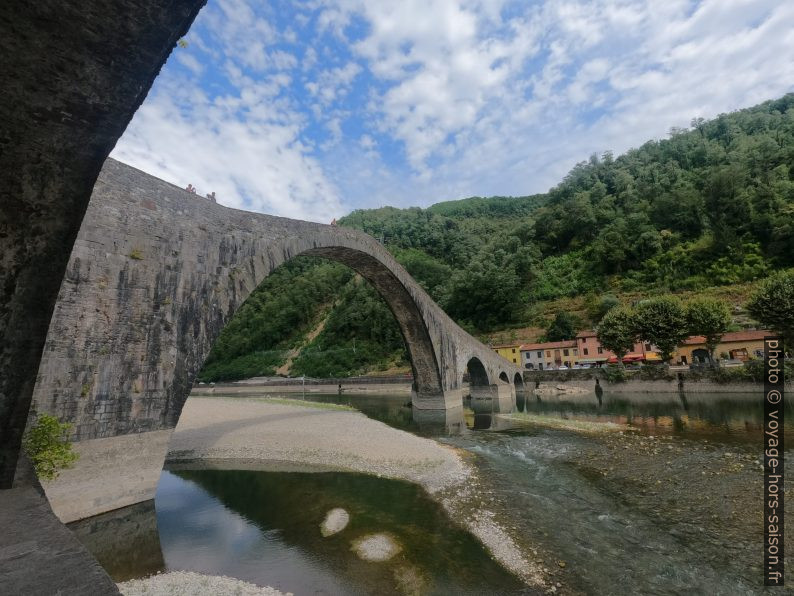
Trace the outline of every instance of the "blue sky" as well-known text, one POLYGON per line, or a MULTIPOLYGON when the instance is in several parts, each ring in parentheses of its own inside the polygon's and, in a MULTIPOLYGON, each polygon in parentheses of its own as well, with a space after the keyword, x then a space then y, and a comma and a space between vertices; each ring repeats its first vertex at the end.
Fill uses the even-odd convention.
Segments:
POLYGON ((470 0, 311 0, 297 1, 209 0, 185 38, 188 47, 176 47, 112 156, 181 186, 191 183, 202 193, 215 191, 220 203, 248 210, 324 222, 358 208, 419 205, 471 196, 524 195, 549 190, 579 161, 611 149, 616 155, 649 139, 665 137, 671 127, 686 127, 693 117, 711 117, 794 91, 794 3, 775 0, 645 0, 548 1, 470 0))

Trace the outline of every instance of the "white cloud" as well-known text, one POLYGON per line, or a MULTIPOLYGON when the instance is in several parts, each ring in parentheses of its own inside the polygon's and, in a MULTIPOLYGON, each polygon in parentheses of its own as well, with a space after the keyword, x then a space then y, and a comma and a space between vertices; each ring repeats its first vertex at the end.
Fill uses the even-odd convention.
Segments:
POLYGON ((204 70, 204 68, 195 56, 184 51, 177 51, 177 60, 190 70, 195 76, 201 75, 204 70))
POLYGON ((323 0, 297 5, 289 27, 279 26, 252 0, 212 0, 188 36, 190 47, 174 54, 196 79, 207 78, 212 62, 229 85, 197 87, 188 77, 160 80, 113 155, 183 186, 191 182, 205 192, 215 189, 221 203, 324 222, 354 206, 423 204, 470 195, 523 194, 545 191, 592 152, 621 152, 648 139, 665 135, 671 126, 686 126, 693 116, 710 117, 779 96, 794 89, 794 4, 769 0, 618 0, 526 2, 522 0, 323 0))
POLYGON ((353 81, 361 71, 361 67, 357 64, 353 62, 349 62, 343 67, 338 67, 325 70, 320 73, 317 80, 306 83, 305 88, 312 95, 318 97, 323 104, 328 105, 346 95, 353 81))
POLYGON ((140 109, 113 153, 114 157, 183 187, 191 182, 203 195, 215 190, 219 202, 228 206, 315 221, 327 221, 345 211, 336 188, 330 183, 318 161, 312 157, 300 138, 302 123, 300 115, 281 109, 279 102, 272 100, 275 90, 272 81, 260 85, 248 84, 235 96, 223 96, 212 100, 176 83, 162 87, 140 109))
MULTIPOLYGON (((519 194, 542 191, 560 180, 570 167, 593 152, 623 151, 653 137, 663 136, 671 126, 686 126, 693 116, 709 117, 784 94, 794 88, 794 6, 790 3, 742 1, 671 2, 602 0, 597 2, 547 2, 538 8, 519 3, 510 21, 474 2, 442 0, 416 3, 340 3, 370 21, 371 33, 354 46, 366 65, 387 86, 370 105, 380 130, 404 143, 414 195, 446 200, 456 189, 463 196, 478 194, 519 194)), ((404 186, 391 196, 406 194, 404 186)))

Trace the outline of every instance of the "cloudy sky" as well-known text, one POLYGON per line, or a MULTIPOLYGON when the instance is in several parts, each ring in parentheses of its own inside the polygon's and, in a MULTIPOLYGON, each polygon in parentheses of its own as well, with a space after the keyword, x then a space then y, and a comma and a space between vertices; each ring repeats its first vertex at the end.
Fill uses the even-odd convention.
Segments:
POLYGON ((591 2, 510 0, 307 0, 301 1, 209 0, 186 37, 187 47, 177 47, 112 156, 183 187, 192 182, 201 193, 216 191, 220 203, 239 208, 324 222, 361 207, 425 205, 468 196, 523 195, 549 190, 577 162, 608 150, 618 154, 651 138, 664 138, 671 127, 686 127, 693 117, 711 117, 794 91, 794 3, 780 0, 595 0, 591 2))

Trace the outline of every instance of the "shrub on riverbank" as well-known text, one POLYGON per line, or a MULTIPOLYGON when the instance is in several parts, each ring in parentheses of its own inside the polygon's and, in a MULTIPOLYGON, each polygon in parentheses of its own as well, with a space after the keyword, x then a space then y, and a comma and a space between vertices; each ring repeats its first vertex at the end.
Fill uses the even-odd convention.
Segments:
POLYGON ((78 458, 78 454, 72 451, 72 446, 67 437, 73 425, 60 422, 56 417, 46 414, 38 415, 36 423, 27 432, 23 441, 23 446, 32 463, 38 477, 42 480, 52 480, 56 478, 62 469, 70 468, 78 458))
MULTIPOLYGON (((751 382, 760 384, 764 382, 764 361, 759 359, 746 362, 743 366, 729 367, 694 369, 686 372, 685 377, 688 380, 703 380, 712 381, 723 384, 728 384, 734 382, 751 382)), ((784 365, 784 377, 789 383, 794 377, 794 362, 786 361, 784 365)))

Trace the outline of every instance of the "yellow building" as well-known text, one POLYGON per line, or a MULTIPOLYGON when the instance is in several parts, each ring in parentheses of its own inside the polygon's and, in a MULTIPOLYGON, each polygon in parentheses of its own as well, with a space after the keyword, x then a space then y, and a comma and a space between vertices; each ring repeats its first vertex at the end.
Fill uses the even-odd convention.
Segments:
POLYGON ((494 351, 500 356, 517 366, 521 366, 521 361, 520 344, 516 343, 517 344, 511 344, 491 346, 494 351))
MULTIPOLYGON (((743 331, 725 333, 716 348, 714 356, 718 359, 726 357, 732 359, 744 361, 753 358, 763 358, 764 337, 774 335, 771 331, 764 330, 747 330, 743 331)), ((691 336, 679 345, 674 355, 673 361, 679 364, 691 364, 697 362, 706 362, 708 358, 708 352, 705 342, 705 336, 691 336)))

